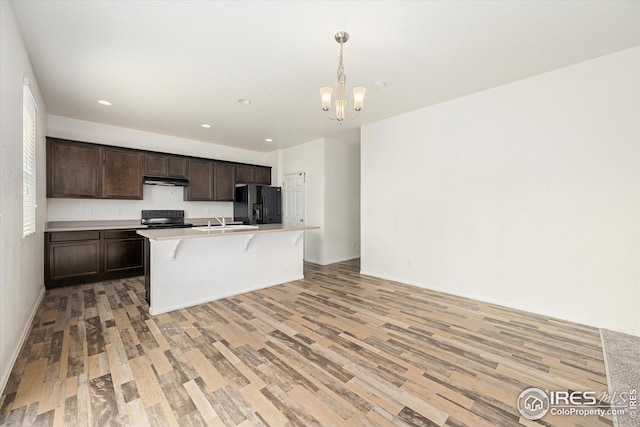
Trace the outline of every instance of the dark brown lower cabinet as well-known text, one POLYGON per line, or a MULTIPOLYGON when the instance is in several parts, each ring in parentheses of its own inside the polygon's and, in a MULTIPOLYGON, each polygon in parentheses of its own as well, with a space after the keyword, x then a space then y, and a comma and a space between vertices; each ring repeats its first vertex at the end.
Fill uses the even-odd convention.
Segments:
POLYGON ((104 266, 104 274, 127 272, 132 270, 138 273, 143 267, 143 261, 144 239, 133 230, 112 230, 103 232, 104 266))
POLYGON ((68 283, 68 284, 96 281, 101 273, 100 231, 82 231, 80 232, 69 232, 47 233, 48 242, 45 246, 45 275, 46 281, 56 285, 50 286, 47 282, 47 287, 56 287, 68 283))
POLYGON ((143 275, 143 247, 144 238, 136 234, 135 230, 111 230, 99 231, 90 231, 52 232, 45 233, 45 288, 51 288, 128 277, 143 275))

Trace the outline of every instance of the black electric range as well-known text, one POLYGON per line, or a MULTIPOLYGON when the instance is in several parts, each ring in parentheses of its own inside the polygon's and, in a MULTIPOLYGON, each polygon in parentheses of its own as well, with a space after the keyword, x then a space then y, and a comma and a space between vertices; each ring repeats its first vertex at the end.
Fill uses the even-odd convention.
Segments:
POLYGON ((193 224, 184 224, 184 210, 141 210, 141 224, 145 225, 150 229, 177 228, 188 228, 193 226, 193 224))

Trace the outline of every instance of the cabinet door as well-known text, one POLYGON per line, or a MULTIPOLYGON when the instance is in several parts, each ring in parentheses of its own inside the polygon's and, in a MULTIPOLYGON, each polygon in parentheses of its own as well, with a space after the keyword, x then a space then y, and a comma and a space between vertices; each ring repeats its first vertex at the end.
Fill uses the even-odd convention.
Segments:
POLYGON ((100 260, 100 236, 98 232, 80 232, 78 233, 50 233, 46 259, 45 277, 48 287, 54 287, 61 284, 95 280, 101 275, 100 260))
POLYGON ((47 197, 86 198, 99 198, 100 181, 100 152, 98 146, 47 138, 47 197))
POLYGON ((104 273, 106 274, 131 270, 142 270, 143 266, 143 258, 144 238, 136 234, 135 230, 122 230, 118 231, 104 231, 104 273))
POLYGON ((271 185, 271 167, 257 166, 255 168, 255 183, 258 184, 271 185))
POLYGON ((214 163, 214 200, 219 201, 234 201, 235 185, 235 167, 233 164, 221 163, 214 163))
POLYGON ((249 184, 255 182, 255 167, 246 165, 236 165, 236 183, 249 184))
POLYGON ((187 158, 178 156, 168 155, 168 176, 174 178, 188 178, 188 166, 187 158))
POLYGON ((189 159, 188 163, 189 179, 189 186, 185 187, 184 199, 188 201, 214 201, 213 180, 213 162, 204 160, 194 159, 189 159))
POLYGON ((144 155, 145 159, 145 164, 144 173, 146 176, 161 177, 166 177, 168 173, 168 156, 164 154, 154 153, 147 153, 144 155))
POLYGON ((103 161, 102 176, 102 198, 123 199, 143 199, 143 186, 142 182, 143 172, 143 154, 138 151, 107 148, 102 148, 102 157, 103 161))

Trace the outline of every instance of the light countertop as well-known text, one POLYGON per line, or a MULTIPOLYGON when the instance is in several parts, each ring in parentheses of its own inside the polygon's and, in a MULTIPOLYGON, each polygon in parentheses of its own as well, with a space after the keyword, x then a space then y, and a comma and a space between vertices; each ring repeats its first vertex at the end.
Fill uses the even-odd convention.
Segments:
MULTIPOLYGON (((142 225, 139 220, 95 220, 93 221, 54 221, 45 223, 45 232, 76 231, 99 230, 137 229, 147 229, 147 225, 142 225)), ((185 218, 183 222, 197 226, 206 226, 209 221, 217 225, 217 221, 213 218, 185 218)), ((242 221, 234 221, 230 218, 226 218, 228 224, 242 224, 242 221)))
POLYGON ((315 229, 319 229, 319 226, 307 226, 275 224, 260 224, 257 229, 223 229, 220 227, 212 227, 212 231, 205 231, 195 230, 188 228, 158 229, 143 229, 137 230, 137 233, 154 241, 171 240, 179 240, 197 238, 223 237, 233 235, 240 235, 297 231, 302 231, 315 229))

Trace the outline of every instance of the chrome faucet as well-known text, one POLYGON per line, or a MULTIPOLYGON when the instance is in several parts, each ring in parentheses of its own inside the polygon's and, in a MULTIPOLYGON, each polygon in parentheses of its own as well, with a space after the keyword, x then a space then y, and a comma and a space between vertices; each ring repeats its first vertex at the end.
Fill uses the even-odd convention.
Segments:
POLYGON ((226 227, 226 220, 224 216, 220 217, 216 217, 215 219, 220 223, 221 227, 226 227))

